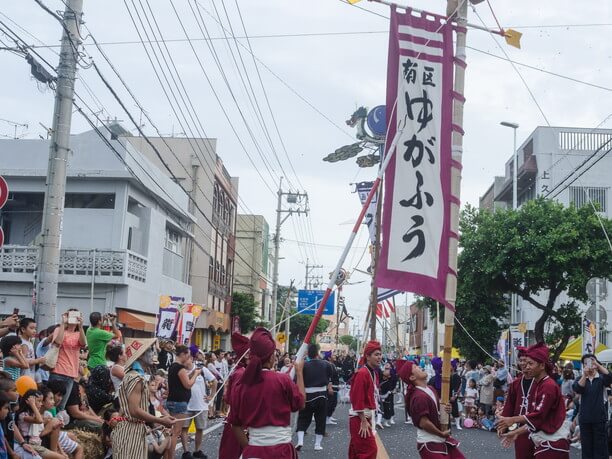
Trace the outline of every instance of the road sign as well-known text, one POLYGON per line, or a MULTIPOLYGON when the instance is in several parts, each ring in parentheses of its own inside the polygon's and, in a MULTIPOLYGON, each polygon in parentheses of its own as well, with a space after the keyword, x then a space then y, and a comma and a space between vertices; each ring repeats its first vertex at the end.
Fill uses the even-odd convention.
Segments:
POLYGON ((276 339, 279 343, 284 344, 286 340, 286 336, 284 332, 280 332, 276 334, 276 339))
POLYGON ((379 136, 385 136, 387 127, 386 112, 386 105, 380 105, 375 107, 368 113, 367 118, 367 122, 368 126, 374 135, 379 136))
MULTIPOLYGON (((298 295, 297 312, 303 314, 314 315, 324 295, 325 291, 323 290, 299 290, 298 295)), ((323 313, 325 315, 334 315, 335 296, 335 292, 332 292, 327 301, 323 313)))
POLYGON ((8 199, 9 189, 8 190, 8 185, 5 179, 1 176, 0 177, 0 209, 5 205, 8 199))

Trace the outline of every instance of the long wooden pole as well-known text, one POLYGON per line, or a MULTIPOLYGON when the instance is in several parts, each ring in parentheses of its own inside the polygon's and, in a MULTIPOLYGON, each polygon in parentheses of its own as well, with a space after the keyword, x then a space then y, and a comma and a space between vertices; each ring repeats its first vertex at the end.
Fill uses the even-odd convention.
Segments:
MULTIPOLYGON (((463 124, 464 94, 466 50, 467 15, 468 9, 467 0, 459 0, 460 4, 457 11, 456 22, 458 27, 456 37, 454 91, 461 97, 454 97, 452 123, 462 128, 463 124)), ((441 404, 448 404, 450 397, 451 358, 455 315, 454 310, 446 309, 444 324, 445 330, 444 337, 441 404)), ((462 161, 463 133, 453 129, 452 136, 452 157, 456 165, 460 166, 462 161)), ((454 306, 456 301, 457 279, 454 274, 448 274, 447 279, 445 296, 447 301, 454 306)), ((451 174, 451 192, 459 203, 460 193, 461 172, 459 167, 453 167, 451 174)), ((449 266, 452 273, 457 273, 458 240, 452 238, 449 245, 449 266)), ((459 205, 453 202, 451 209, 451 231, 455 234, 459 234, 459 205)), ((449 416, 445 410, 441 410, 441 419, 442 429, 447 430, 449 423, 449 416)), ((457 0, 448 0, 447 9, 447 15, 451 15, 456 8, 457 0)))
MULTIPOLYGON (((370 316, 371 320, 370 325, 370 340, 376 340, 376 313, 378 301, 378 289, 376 285, 376 275, 379 262, 381 238, 381 226, 382 204, 382 196, 383 188, 381 179, 376 202, 375 231, 375 244, 373 248, 372 263, 371 295, 370 298, 370 316)), ((381 157, 383 153, 381 150, 381 157)))

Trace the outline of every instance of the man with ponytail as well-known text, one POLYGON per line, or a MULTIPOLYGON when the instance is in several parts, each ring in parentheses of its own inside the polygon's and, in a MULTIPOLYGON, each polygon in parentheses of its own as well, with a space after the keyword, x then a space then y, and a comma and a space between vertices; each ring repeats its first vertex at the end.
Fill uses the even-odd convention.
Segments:
MULTIPOLYGON (((458 448, 459 442, 450 436, 450 430, 442 431, 439 416, 440 405, 435 389, 427 385, 428 374, 412 361, 400 360, 398 364, 398 375, 407 386, 406 401, 406 406, 408 413, 417 429, 417 448, 422 459, 464 459, 464 456, 458 448)), ((445 410, 450 413, 451 405, 445 405, 445 410)))
POLYGON ((274 371, 276 360, 275 352, 276 348, 275 342, 269 331, 264 328, 257 328, 251 336, 249 348, 249 362, 239 382, 231 390, 231 408, 228 420, 243 450, 242 459, 297 459, 297 453, 291 441, 292 433, 290 422, 291 413, 303 409, 305 402, 305 391, 303 377, 303 362, 295 362, 296 385, 287 374, 274 371), (244 429, 248 429, 248 439, 245 433, 244 429))
POLYGON ((380 342, 372 340, 366 344, 363 355, 359 363, 361 367, 354 375, 351 382, 350 394, 349 427, 350 434, 349 459, 377 459, 377 448, 375 436, 375 429, 379 380, 377 371, 380 366, 382 355, 380 342))

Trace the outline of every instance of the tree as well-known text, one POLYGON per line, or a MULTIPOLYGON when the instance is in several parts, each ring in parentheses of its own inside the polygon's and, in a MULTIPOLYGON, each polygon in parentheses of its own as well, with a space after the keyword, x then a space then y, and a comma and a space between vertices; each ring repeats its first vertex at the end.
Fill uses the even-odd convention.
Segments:
POLYGON ((344 335, 339 337, 339 342, 342 344, 348 346, 350 350, 351 349, 356 351, 357 349, 357 340, 351 335, 344 335))
POLYGON ((592 206, 566 207, 555 201, 540 198, 526 203, 518 210, 480 211, 468 206, 462 214, 460 225, 460 247, 457 310, 459 316, 467 318, 462 322, 476 334, 483 324, 478 324, 484 306, 489 306, 488 299, 495 298, 500 299, 501 295, 515 293, 542 312, 535 326, 535 337, 538 342, 554 340, 554 361, 567 344, 571 336, 579 334, 581 327, 577 301, 587 301, 585 286, 590 278, 597 277, 610 279, 612 275, 612 259, 609 243, 603 231, 612 233, 612 222, 601 216, 601 224, 592 206), (481 300, 488 301, 480 306, 476 303, 481 300), (469 315, 464 315, 463 310, 469 311, 469 315))
POLYGON ((252 331, 258 326, 259 322, 257 311, 257 305, 252 294, 241 293, 239 292, 234 292, 232 296, 232 304, 231 313, 232 323, 235 316, 239 316, 239 321, 242 334, 252 331))
MULTIPOLYGON (((299 314, 291 318, 290 327, 290 346, 297 348, 294 343, 298 342, 301 344, 312 322, 314 316, 312 315, 299 314)), ((312 342, 315 342, 316 335, 324 332, 329 327, 329 321, 325 319, 321 318, 318 323, 313 336, 312 342)), ((296 313, 295 308, 290 311, 292 315, 296 313)))

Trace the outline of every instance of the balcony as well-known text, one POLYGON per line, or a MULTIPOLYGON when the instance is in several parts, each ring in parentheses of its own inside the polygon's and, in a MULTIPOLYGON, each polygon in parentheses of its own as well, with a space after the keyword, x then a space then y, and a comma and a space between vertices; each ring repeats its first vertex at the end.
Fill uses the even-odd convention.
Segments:
MULTIPOLYGON (((530 187, 534 183, 538 171, 536 159, 535 155, 531 155, 527 159, 518 169, 517 174, 517 186, 518 194, 520 195, 522 191, 530 187)), ((512 196, 513 184, 512 171, 510 171, 510 176, 506 178, 500 190, 493 200, 497 201, 512 202, 512 196)))
MULTIPOLYGON (((127 250, 62 249, 60 254, 59 271, 59 282, 90 282, 93 274, 97 283, 120 284, 126 284, 131 280, 145 283, 147 271, 147 258, 127 250)), ((35 272, 38 266, 40 248, 33 246, 22 246, 8 245, 0 248, 0 281, 33 282, 35 272)))

